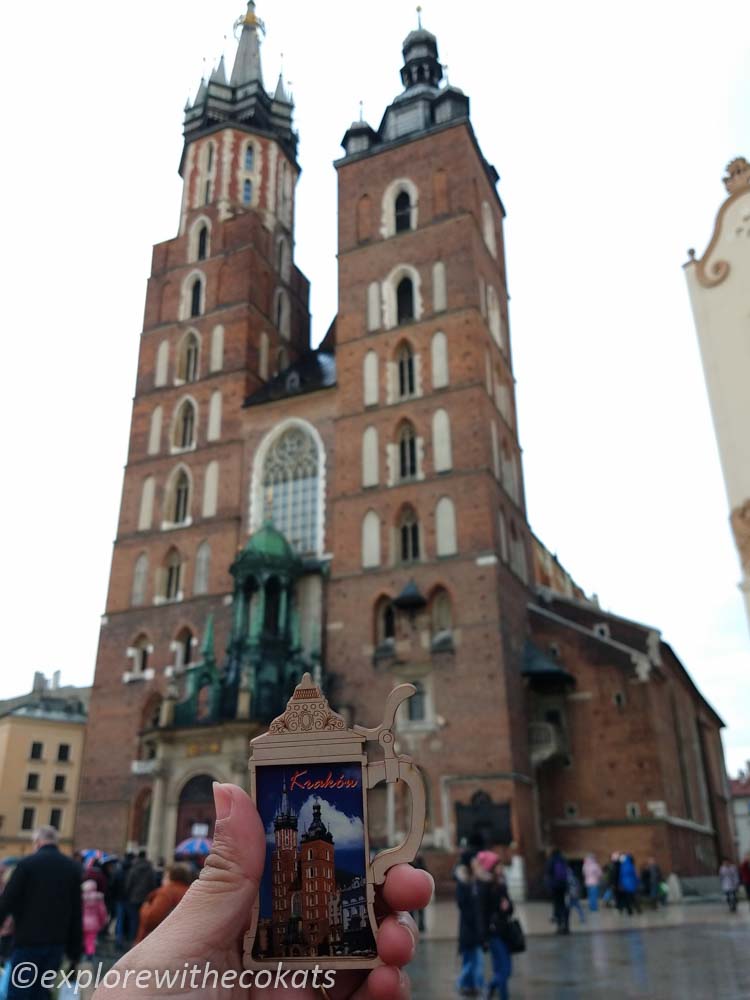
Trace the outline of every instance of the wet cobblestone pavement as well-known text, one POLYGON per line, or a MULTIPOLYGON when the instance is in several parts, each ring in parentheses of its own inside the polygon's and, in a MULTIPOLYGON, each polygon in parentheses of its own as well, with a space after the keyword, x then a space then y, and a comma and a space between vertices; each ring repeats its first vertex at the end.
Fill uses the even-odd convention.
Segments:
MULTIPOLYGON (((742 1000, 750 999, 750 929, 745 921, 734 924, 729 920, 719 923, 695 924, 678 927, 597 931, 562 938, 551 936, 529 936, 527 953, 514 958, 514 974, 509 983, 511 1000, 625 1000, 647 998, 655 1000, 742 1000)), ((417 957, 410 967, 414 1000, 449 1000, 457 996, 454 986, 458 965, 455 941, 427 940, 420 944, 417 957)))

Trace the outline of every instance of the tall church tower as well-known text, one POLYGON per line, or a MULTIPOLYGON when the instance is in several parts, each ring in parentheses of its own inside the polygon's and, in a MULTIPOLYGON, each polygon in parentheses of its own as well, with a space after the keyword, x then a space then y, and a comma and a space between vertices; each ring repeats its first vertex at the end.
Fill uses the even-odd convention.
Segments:
MULTIPOLYGON (((529 583, 530 537, 526 519, 509 328, 503 232, 504 209, 496 190, 498 174, 484 158, 470 122, 468 98, 458 88, 444 84, 436 37, 420 26, 403 43, 402 91, 386 110, 378 130, 359 120, 343 136, 344 157, 337 162, 339 189, 339 307, 336 329, 338 383, 337 458, 333 497, 334 556, 328 598, 327 657, 338 702, 379 706, 394 682, 412 681, 418 689, 398 727, 401 749, 415 754, 426 777, 429 811, 427 843, 452 848, 482 827, 492 843, 520 842, 530 853, 534 848, 531 784, 521 673, 529 583)), ((397 841, 408 808, 390 786, 370 808, 384 840, 397 841)))
MULTIPOLYGON (((226 644, 231 624, 232 579, 227 570, 245 541, 246 475, 242 417, 244 400, 309 348, 308 281, 293 264, 294 193, 299 171, 291 102, 280 79, 272 97, 264 88, 260 56, 260 23, 251 0, 240 23, 239 47, 229 80, 222 60, 185 110, 183 155, 180 165, 183 189, 178 236, 155 246, 148 287, 121 507, 96 667, 79 814, 78 841, 121 848, 127 841, 144 844, 151 814, 149 845, 162 854, 176 842, 173 828, 160 840, 169 795, 159 762, 143 760, 144 735, 172 710, 162 702, 175 680, 195 659, 206 622, 212 615, 219 644, 226 644), (138 807, 138 776, 148 772, 153 779, 138 807)), ((219 699, 205 685, 200 691, 200 723, 219 710, 219 699)), ((196 757, 214 745, 205 740, 187 748, 196 757)))
POLYGON ((741 565, 742 578, 740 584, 750 624, 750 346, 750 165, 745 158, 737 158, 729 164, 724 182, 728 195, 718 212, 711 240, 703 256, 697 260, 693 251, 685 269, 730 509, 731 523, 741 565))

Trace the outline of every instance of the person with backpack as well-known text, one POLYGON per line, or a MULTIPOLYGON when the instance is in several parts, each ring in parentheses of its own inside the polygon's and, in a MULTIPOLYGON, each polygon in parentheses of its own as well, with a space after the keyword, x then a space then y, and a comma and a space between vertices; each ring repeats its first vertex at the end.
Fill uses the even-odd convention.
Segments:
POLYGON ((569 920, 570 912, 567 901, 568 891, 568 865, 566 860, 559 848, 554 848, 550 854, 546 864, 544 877, 545 885, 552 897, 553 903, 553 918, 557 926, 557 934, 569 934, 569 920))
POLYGON ((489 950, 492 962, 493 973, 486 995, 488 999, 496 995, 502 1000, 508 1000, 508 981, 512 973, 512 960, 508 940, 509 921, 513 911, 513 905, 509 897, 501 859, 494 851, 484 850, 479 852, 473 860, 472 867, 476 882, 476 891, 479 931, 483 946, 489 950))
POLYGON ((632 854, 624 854, 620 860, 619 876, 620 910, 626 909, 629 916, 633 914, 634 909, 640 913, 640 906, 637 896, 639 885, 639 879, 634 860, 632 854))

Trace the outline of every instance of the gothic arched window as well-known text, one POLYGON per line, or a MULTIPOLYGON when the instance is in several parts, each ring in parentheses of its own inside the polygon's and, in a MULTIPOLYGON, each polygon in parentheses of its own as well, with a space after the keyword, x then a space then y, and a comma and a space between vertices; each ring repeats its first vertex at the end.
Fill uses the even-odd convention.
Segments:
POLYGON ((174 487, 173 524, 182 524, 187 518, 189 504, 190 490, 190 483, 187 474, 184 470, 180 470, 174 487))
POLYGON ((396 233, 407 231, 411 229, 411 200, 408 191, 405 190, 400 192, 395 201, 395 229, 396 233))
POLYGON ((400 561, 404 563, 417 561, 420 556, 420 549, 419 526, 417 516, 413 508, 408 507, 402 514, 399 523, 400 561))
POLYGON ((414 395, 416 388, 414 354, 409 344, 403 344, 400 348, 397 355, 398 373, 398 390, 400 398, 407 398, 414 395))
POLYGON ((401 427, 399 433, 399 480, 406 480, 414 478, 417 474, 417 440, 414 426, 409 422, 405 422, 401 427))
POLYGON ((148 576, 148 555, 145 553, 141 553, 135 562, 131 595, 131 606, 139 606, 144 604, 146 592, 148 576))
POLYGON ((399 324, 414 319, 414 287, 411 277, 403 277, 398 284, 396 292, 397 304, 397 323, 399 324))
POLYGON ((376 646, 381 646, 387 643, 392 645, 395 640, 395 610, 390 598, 383 596, 378 601, 375 608, 375 642, 376 646))
POLYGON ((197 380, 198 376, 199 354, 199 342, 195 333, 189 332, 183 340, 180 349, 180 353, 178 361, 178 378, 185 382, 192 382, 197 380))
POLYGON ((194 594, 204 594, 208 592, 211 551, 209 541, 204 541, 199 545, 196 555, 194 587, 194 594))
POLYGON ((417 680, 412 682, 417 691, 408 700, 408 718, 410 722, 423 722, 426 718, 426 698, 425 689, 423 683, 417 680))
POLYGON ((298 553, 310 553, 316 550, 318 526, 319 486, 319 457, 317 445, 312 436, 300 427, 292 427, 280 435, 270 448, 264 461, 262 483, 264 520, 269 519, 298 553))
POLYGON ((179 599, 181 592, 182 560, 178 549, 172 549, 168 554, 165 562, 164 571, 164 589, 163 596, 168 600, 175 600, 179 599))
POLYGON ((252 171, 254 170, 254 147, 250 144, 246 147, 245 154, 245 158, 244 162, 245 170, 252 171))
POLYGON ((198 260, 202 260, 206 259, 208 250, 208 236, 209 234, 208 227, 204 225, 199 231, 198 244, 198 255, 197 253, 198 260))
POLYGON ((194 444, 195 426, 195 407, 191 400, 186 399, 181 405, 175 422, 173 444, 175 448, 182 449, 190 448, 194 444))
POLYGON ((250 204, 252 200, 252 182, 250 178, 245 178, 243 185, 243 202, 246 204, 250 204))
POLYGON ((197 317, 202 314, 203 302, 203 293, 202 282, 200 278, 195 278, 191 288, 191 317, 197 317))

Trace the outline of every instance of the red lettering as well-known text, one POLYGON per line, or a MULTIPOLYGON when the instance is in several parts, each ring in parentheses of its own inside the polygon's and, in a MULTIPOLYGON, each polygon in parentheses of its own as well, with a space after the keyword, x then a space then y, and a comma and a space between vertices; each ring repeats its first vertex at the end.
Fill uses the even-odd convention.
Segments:
POLYGON ((345 777, 343 773, 334 778, 330 770, 325 779, 320 779, 312 780, 304 776, 308 774, 307 769, 294 771, 290 781, 290 790, 300 789, 306 791, 326 789, 356 789, 359 782, 355 779, 345 777))

